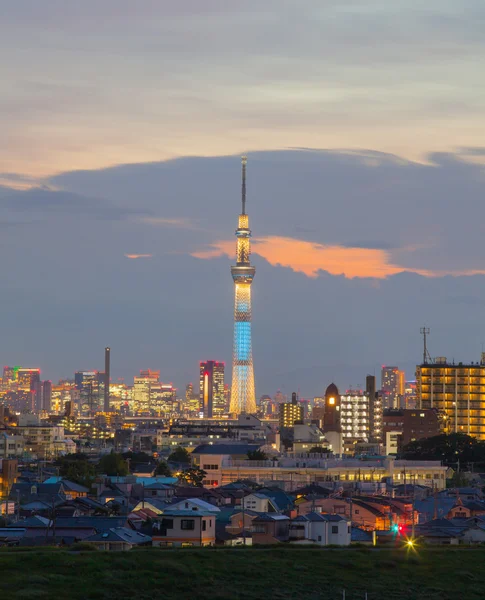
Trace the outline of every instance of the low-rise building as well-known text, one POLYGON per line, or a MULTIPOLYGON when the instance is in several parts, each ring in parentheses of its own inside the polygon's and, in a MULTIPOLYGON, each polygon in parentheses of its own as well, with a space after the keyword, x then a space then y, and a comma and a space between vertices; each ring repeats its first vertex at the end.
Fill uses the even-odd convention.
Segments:
POLYGON ((182 510, 166 509, 158 520, 158 528, 154 530, 152 538, 152 545, 158 547, 181 547, 204 546, 211 546, 215 545, 215 530, 216 514, 212 512, 200 510, 182 510))
POLYGON ((10 429, 8 430, 0 430, 0 458, 10 459, 11 458, 21 458, 24 452, 24 438, 22 435, 15 433, 15 429, 10 429))
POLYGON ((253 544, 272 544, 276 543, 287 542, 289 538, 289 530, 290 520, 288 516, 279 514, 268 513, 259 515, 252 520, 251 533, 253 544))
POLYGON ((60 449, 59 442, 64 441, 64 428, 60 426, 28 425, 19 425, 15 430, 24 437, 25 450, 34 458, 43 459, 55 458, 60 449))
POLYGON ((150 546, 152 543, 152 537, 125 527, 115 527, 103 532, 84 538, 83 543, 87 543, 93 546, 99 550, 108 551, 126 551, 131 549, 136 546, 150 546))
POLYGON ((305 515, 301 515, 292 520, 289 529, 289 541, 300 544, 307 543, 325 546, 331 545, 346 546, 350 545, 351 541, 351 522, 346 518, 340 515, 332 514, 324 514, 311 512, 305 515))

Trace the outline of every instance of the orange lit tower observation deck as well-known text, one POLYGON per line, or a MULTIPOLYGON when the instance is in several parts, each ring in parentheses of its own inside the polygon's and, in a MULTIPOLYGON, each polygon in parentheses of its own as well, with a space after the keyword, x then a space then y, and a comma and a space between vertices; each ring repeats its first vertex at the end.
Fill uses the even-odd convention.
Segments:
POLYGON ((246 213, 246 170, 247 158, 242 156, 242 212, 239 216, 238 227, 236 231, 237 242, 236 259, 236 265, 231 267, 231 272, 235 286, 234 335, 232 381, 230 409, 230 413, 256 413, 254 376, 252 354, 251 327, 251 286, 255 273, 255 267, 250 264, 250 240, 251 234, 248 217, 246 213))

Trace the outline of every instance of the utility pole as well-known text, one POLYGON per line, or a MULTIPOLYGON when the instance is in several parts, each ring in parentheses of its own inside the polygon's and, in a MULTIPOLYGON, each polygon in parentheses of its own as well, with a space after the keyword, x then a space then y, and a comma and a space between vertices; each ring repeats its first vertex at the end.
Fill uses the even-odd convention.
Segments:
POLYGON ((413 497, 412 508, 412 538, 414 541, 415 533, 415 506, 416 486, 416 475, 414 475, 413 497))
POLYGON ((245 500, 244 491, 243 489, 242 506, 242 526, 243 542, 244 547, 246 545, 246 541, 245 522, 245 500))

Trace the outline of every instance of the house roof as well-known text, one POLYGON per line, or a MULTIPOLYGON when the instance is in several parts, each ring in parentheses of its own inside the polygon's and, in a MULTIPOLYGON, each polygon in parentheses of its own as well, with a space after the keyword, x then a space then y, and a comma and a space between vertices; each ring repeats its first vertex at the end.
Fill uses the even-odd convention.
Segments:
POLYGON ((191 498, 187 499, 183 499, 177 500, 171 505, 175 508, 186 503, 196 506, 200 511, 200 509, 216 513, 220 512, 220 508, 216 506, 205 501, 200 498, 191 498))
POLYGON ((168 485, 157 481, 143 487, 147 490, 169 490, 174 488, 170 485, 168 485))
POLYGON ((88 537, 83 540, 83 542, 112 541, 121 541, 136 545, 138 544, 151 543, 152 538, 149 536, 125 527, 115 527, 103 532, 88 537))
POLYGON ((361 529, 357 527, 352 527, 351 530, 351 542, 371 542, 373 539, 372 533, 361 529))
POLYGON ((188 510, 176 509, 171 509, 169 508, 163 511, 162 517, 169 516, 178 516, 190 518, 191 517, 214 517, 216 516, 213 512, 201 510, 194 511, 189 509, 188 510))
POLYGON ((317 513, 313 512, 305 515, 300 515, 292 521, 296 522, 308 521, 313 522, 323 521, 332 522, 346 521, 348 520, 339 515, 323 513, 317 513))
POLYGON ((83 516, 82 516, 78 517, 58 517, 56 520, 56 528, 77 528, 75 529, 84 528, 93 528, 98 532, 102 532, 107 531, 111 528, 116 527, 121 527, 125 525, 127 521, 126 517, 83 516))
POLYGON ((288 521, 290 520, 288 516, 284 515, 277 514, 271 513, 259 513, 259 515, 255 518, 253 522, 262 522, 277 521, 281 521, 285 520, 288 521))

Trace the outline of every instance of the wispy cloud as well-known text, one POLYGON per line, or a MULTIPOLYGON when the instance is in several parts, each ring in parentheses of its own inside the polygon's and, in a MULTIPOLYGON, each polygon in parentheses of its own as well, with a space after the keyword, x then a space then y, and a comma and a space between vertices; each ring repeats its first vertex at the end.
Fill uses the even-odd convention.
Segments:
POLYGON ((153 258, 153 254, 124 254, 125 257, 131 259, 153 258))
POLYGON ((171 227, 185 229, 198 229, 198 227, 189 219, 183 217, 181 218, 175 218, 153 217, 148 216, 146 217, 142 217, 138 220, 144 223, 156 226, 165 227, 171 227))
MULTIPOLYGON (((392 263, 391 254, 386 249, 374 248, 351 247, 335 245, 325 245, 287 237, 275 236, 254 239, 253 252, 267 260, 272 266, 280 266, 289 268, 296 272, 300 272, 311 278, 315 278, 324 272, 338 276, 343 276, 349 279, 356 278, 367 278, 384 279, 398 273, 409 272, 428 277, 434 277, 485 274, 485 270, 433 270, 410 268, 392 263)), ((210 259, 225 255, 231 257, 235 254, 235 244, 232 240, 214 242, 208 249, 191 254, 196 258, 205 259, 210 259)))

